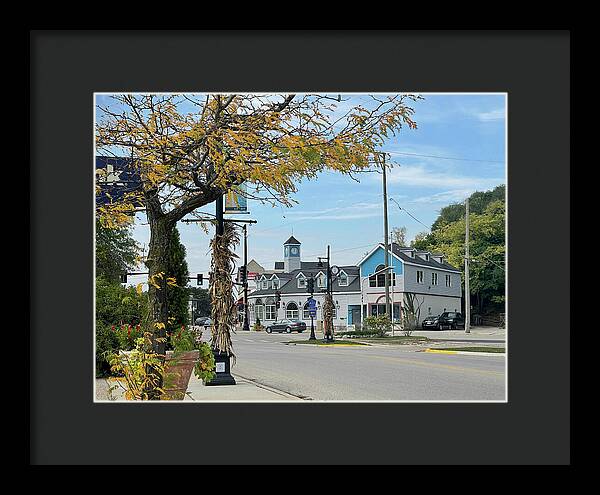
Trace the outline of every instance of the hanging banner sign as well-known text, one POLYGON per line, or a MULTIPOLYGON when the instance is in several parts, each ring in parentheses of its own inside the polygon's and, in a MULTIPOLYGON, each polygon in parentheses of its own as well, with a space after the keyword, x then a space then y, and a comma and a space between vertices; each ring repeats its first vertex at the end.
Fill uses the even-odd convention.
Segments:
MULTIPOLYGON (((95 169, 102 173, 97 174, 96 181, 100 188, 96 195, 96 205, 101 206, 124 200, 128 194, 137 192, 141 190, 142 184, 139 171, 133 166, 133 162, 130 158, 124 157, 96 156, 95 169)), ((133 202, 135 207, 144 207, 143 202, 136 198, 133 202)))
POLYGON ((246 214, 250 213, 247 208, 247 199, 244 194, 246 191, 246 184, 242 184, 238 186, 235 186, 226 193, 225 197, 225 201, 224 214, 240 214, 238 213, 246 214))

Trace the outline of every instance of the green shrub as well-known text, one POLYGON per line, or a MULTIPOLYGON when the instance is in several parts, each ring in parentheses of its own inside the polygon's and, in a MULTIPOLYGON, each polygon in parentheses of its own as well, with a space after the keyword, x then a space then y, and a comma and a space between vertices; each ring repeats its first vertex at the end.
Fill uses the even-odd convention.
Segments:
POLYGON ((364 319, 363 325, 363 329, 367 331, 382 337, 385 336, 386 332, 391 331, 391 320, 385 315, 373 316, 369 316, 364 319))
POLYGON ((102 322, 97 320, 96 323, 96 347, 95 351, 96 375, 97 378, 108 376, 111 374, 110 365, 108 358, 109 354, 115 352, 119 347, 119 341, 114 331, 107 325, 102 322))

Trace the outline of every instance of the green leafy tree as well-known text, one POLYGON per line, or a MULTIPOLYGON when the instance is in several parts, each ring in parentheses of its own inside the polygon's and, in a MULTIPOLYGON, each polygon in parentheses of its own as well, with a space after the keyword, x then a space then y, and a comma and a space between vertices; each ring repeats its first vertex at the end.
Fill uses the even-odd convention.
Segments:
MULTIPOLYGON (((469 199, 470 214, 483 214, 488 205, 495 201, 504 201, 506 192, 505 185, 500 185, 492 190, 482 192, 478 191, 472 194, 469 199)), ((440 215, 432 225, 432 231, 436 230, 444 226, 460 220, 465 217, 465 206, 463 202, 459 204, 453 204, 445 207, 440 211, 440 215)))
POLYGON ((167 330, 169 333, 189 323, 189 292, 187 288, 189 274, 186 259, 186 250, 180 240, 180 235, 176 227, 171 233, 170 238, 170 246, 167 264, 167 276, 175 278, 175 284, 168 286, 168 321, 167 330))
POLYGON ((135 266, 140 252, 139 246, 132 236, 130 227, 107 228, 97 219, 96 224, 96 275, 102 277, 106 280, 118 283, 120 280, 120 275, 135 266))
MULTIPOLYGON (((478 313, 493 312, 504 312, 505 276, 505 202, 503 194, 504 186, 499 186, 492 191, 474 193, 469 200, 474 199, 476 206, 470 213, 470 241, 469 248, 471 260, 470 269, 470 290, 478 313)), ((449 263, 464 271, 465 214, 464 205, 452 205, 450 209, 444 208, 432 228, 431 233, 413 241, 413 248, 444 253, 449 263), (459 208, 462 207, 462 216, 455 220, 449 221, 459 208)))

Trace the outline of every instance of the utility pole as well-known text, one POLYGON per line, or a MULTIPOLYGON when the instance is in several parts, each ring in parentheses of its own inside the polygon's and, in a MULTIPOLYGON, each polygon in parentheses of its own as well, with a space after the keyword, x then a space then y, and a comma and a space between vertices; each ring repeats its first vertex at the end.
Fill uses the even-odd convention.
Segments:
POLYGON ((247 255, 247 226, 245 223, 243 227, 244 235, 244 272, 243 270, 244 277, 243 281, 244 299, 244 312, 243 331, 250 331, 249 325, 248 296, 248 277, 247 262, 248 264, 247 255))
POLYGON ((469 200, 467 197, 466 201, 465 230, 465 333, 470 333, 470 299, 469 276, 469 200))
POLYGON ((389 273, 390 273, 391 283, 391 310, 392 332, 392 337, 394 337, 395 333, 395 327, 394 308, 395 304, 394 300, 395 292, 395 283, 394 270, 393 261, 389 273))
POLYGON ((383 153, 383 195, 384 217, 384 241, 385 245, 384 256, 384 263, 386 267, 385 278, 385 294, 386 314, 391 320, 393 323, 393 316, 390 312, 390 303, 389 284, 390 272, 388 268, 389 266, 389 255, 388 248, 389 250, 388 233, 388 221, 387 198, 386 168, 385 157, 383 153))

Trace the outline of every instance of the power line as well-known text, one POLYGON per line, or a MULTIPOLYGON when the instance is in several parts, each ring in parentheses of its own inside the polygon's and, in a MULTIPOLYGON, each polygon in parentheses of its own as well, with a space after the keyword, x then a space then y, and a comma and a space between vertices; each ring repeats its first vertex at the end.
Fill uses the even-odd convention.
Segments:
POLYGON ((504 161, 491 160, 471 159, 454 157, 450 157, 435 155, 430 155, 420 154, 405 152, 387 151, 391 155, 404 155, 420 157, 434 158, 450 160, 463 161, 476 162, 493 163, 504 164, 504 161))
POLYGON ((395 202, 400 210, 401 210, 408 214, 409 216, 422 225, 428 229, 426 230, 430 230, 430 227, 425 224, 415 217, 409 212, 405 209, 399 205, 399 204, 394 198, 390 198, 390 200, 395 202))

